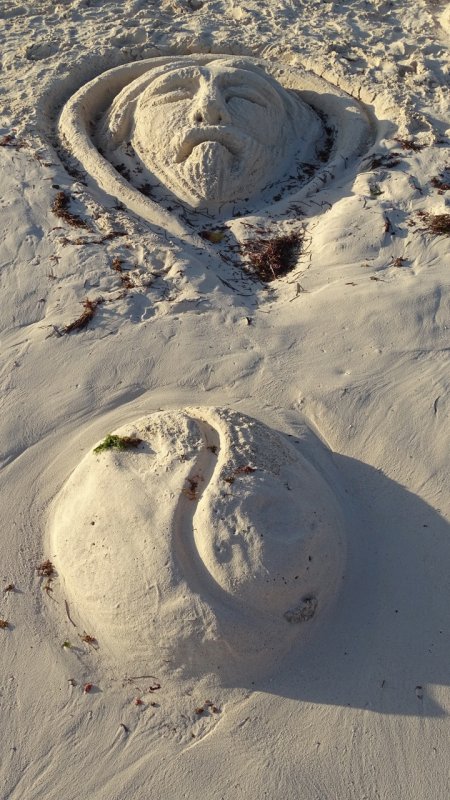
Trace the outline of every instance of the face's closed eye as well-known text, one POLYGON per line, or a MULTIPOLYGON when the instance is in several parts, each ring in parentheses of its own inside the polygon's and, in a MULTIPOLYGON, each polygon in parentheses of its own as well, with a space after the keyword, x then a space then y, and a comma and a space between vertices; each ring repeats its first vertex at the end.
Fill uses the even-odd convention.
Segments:
POLYGON ((199 85, 199 78, 192 75, 188 76, 173 75, 155 83, 152 89, 151 95, 152 99, 152 105, 157 105, 168 104, 187 99, 192 99, 198 91, 199 85))
POLYGON ((155 99, 154 105, 168 104, 180 101, 180 100, 191 99, 193 95, 185 89, 179 88, 160 95, 155 99))
POLYGON ((184 100, 191 100, 195 95, 195 89, 190 86, 186 85, 184 86, 177 86, 173 88, 159 91, 153 94, 152 105, 160 105, 169 104, 184 100))
POLYGON ((228 87, 224 93, 225 101, 227 105, 232 105, 233 101, 238 100, 242 101, 243 100, 249 103, 249 104, 258 106, 264 109, 268 109, 268 103, 266 98, 261 93, 250 88, 246 88, 241 86, 236 86, 234 87, 228 87))

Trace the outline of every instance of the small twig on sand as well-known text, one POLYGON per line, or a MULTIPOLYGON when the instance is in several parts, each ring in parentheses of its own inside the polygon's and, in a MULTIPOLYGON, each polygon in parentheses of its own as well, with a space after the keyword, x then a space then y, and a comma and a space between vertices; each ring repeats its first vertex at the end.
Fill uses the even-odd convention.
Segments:
POLYGON ((388 233, 392 235, 395 233, 393 226, 390 219, 385 212, 384 217, 384 229, 385 233, 388 233))
POLYGON ((67 600, 65 600, 65 608, 67 617, 71 624, 75 627, 77 627, 70 615, 69 606, 67 600))

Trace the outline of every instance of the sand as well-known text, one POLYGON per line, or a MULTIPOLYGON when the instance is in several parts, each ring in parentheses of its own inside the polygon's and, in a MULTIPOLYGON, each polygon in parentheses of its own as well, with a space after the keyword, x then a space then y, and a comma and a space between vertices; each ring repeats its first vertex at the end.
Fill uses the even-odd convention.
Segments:
POLYGON ((72 618, 80 614, 79 628, 96 631, 104 660, 108 653, 114 669, 122 672, 155 670, 164 682, 183 675, 196 679, 215 672, 227 685, 272 673, 289 645, 303 637, 302 626, 319 616, 341 588, 344 562, 344 517, 336 496, 315 467, 307 462, 290 442, 248 417, 220 409, 194 409, 153 414, 115 432, 86 455, 55 502, 50 529, 50 548, 56 555, 55 566, 61 578, 61 597, 70 604, 72 618))
POLYGON ((436 217, 449 214, 449 21, 445 3, 331 2, 96 2, 29 3, 7 0, 0 9, 2 66, 0 129, 1 191, 1 507, 2 532, 1 673, 0 797, 5 800, 194 798, 262 798, 423 800, 448 796, 449 626, 449 237, 431 226, 436 217), (312 179, 276 197, 255 196, 236 218, 230 209, 205 215, 138 192, 133 178, 109 168, 80 113, 71 118, 72 141, 61 113, 78 91, 150 59, 212 56, 262 60, 312 107, 333 123, 332 148, 312 179), (238 250, 246 242, 295 234, 301 242, 292 271, 265 285, 243 269, 238 250), (137 449, 93 453, 94 447, 115 431, 145 439, 137 449), (322 522, 307 539, 313 512, 319 510, 322 522))

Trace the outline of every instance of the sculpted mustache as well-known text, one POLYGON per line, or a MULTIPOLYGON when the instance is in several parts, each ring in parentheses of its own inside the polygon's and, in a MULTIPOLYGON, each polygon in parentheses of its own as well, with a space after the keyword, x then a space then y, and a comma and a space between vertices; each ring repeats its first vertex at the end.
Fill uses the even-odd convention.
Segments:
POLYGON ((243 133, 238 137, 233 133, 222 127, 208 127, 210 128, 193 129, 183 138, 178 148, 176 158, 176 163, 180 163, 190 157, 195 147, 205 142, 216 142, 224 146, 234 157, 240 156, 246 145, 246 141, 247 137, 243 133))

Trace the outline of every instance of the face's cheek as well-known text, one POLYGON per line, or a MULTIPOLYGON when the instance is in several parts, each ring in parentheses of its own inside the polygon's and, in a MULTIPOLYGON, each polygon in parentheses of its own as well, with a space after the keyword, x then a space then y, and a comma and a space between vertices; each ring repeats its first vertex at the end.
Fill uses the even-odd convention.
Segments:
POLYGON ((135 134, 135 142, 142 151, 150 153, 163 160, 172 162, 175 158, 176 152, 175 143, 182 129, 186 126, 192 101, 188 99, 169 103, 159 102, 155 103, 150 101, 142 104, 136 117, 135 134))
POLYGON ((282 122, 282 114, 270 107, 262 106, 239 97, 231 97, 227 103, 227 108, 230 114, 232 124, 257 141, 263 144, 273 145, 278 139, 280 134, 282 122))

